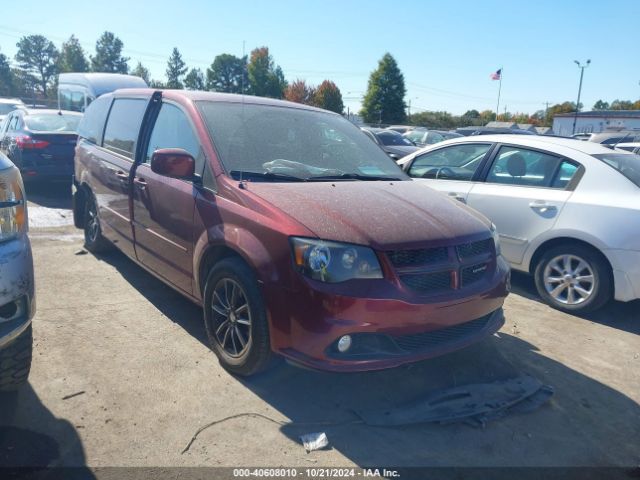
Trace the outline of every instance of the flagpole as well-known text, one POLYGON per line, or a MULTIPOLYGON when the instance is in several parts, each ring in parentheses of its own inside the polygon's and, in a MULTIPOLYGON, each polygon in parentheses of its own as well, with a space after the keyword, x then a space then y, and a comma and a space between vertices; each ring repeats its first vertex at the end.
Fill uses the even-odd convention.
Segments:
POLYGON ((503 72, 503 67, 501 67, 500 70, 499 83, 499 87, 497 103, 496 112, 496 121, 498 121, 499 109, 500 104, 501 84, 503 72))

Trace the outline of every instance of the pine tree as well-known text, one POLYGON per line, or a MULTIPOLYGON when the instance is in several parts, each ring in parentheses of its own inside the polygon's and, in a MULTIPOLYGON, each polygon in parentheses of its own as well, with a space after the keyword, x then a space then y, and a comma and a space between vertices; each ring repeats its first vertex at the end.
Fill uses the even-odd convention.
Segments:
POLYGON ((95 57, 91 57, 91 69, 95 72, 118 73, 127 74, 129 69, 128 64, 129 58, 122 56, 123 42, 111 32, 105 31, 101 36, 96 43, 96 53, 95 57))
POLYGON ((178 49, 174 47, 171 55, 167 63, 166 76, 167 78, 166 87, 170 89, 181 89, 184 87, 181 79, 187 71, 186 63, 184 62, 178 49))
POLYGON ((18 50, 15 57, 22 70, 36 78, 38 87, 45 97, 47 96, 49 84, 57 73, 57 65, 59 53, 54 44, 42 35, 31 35, 21 38, 17 44, 18 50))
POLYGON ((201 70, 197 68, 192 68, 186 76, 184 81, 184 85, 186 89, 200 91, 205 90, 205 83, 204 76, 201 70))
POLYGON ((63 42, 58 62, 58 68, 60 72, 87 72, 89 69, 89 65, 84 51, 77 38, 72 34, 68 41, 63 42))
POLYGON ((404 101, 406 90, 403 76, 395 60, 390 54, 386 53, 379 62, 377 69, 372 72, 369 79, 367 91, 364 98, 361 114, 365 123, 403 123, 406 118, 406 105, 404 101))
POLYGON ((320 108, 332 111, 336 113, 343 114, 344 106, 341 93, 339 89, 335 83, 329 80, 324 80, 316 90, 314 98, 314 104, 320 108))

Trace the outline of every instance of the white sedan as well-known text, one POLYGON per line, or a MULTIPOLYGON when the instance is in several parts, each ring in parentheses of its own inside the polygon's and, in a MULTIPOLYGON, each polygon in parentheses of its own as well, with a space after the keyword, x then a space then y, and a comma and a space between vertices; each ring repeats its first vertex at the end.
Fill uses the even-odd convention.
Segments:
POLYGON ((599 308, 612 298, 621 301, 629 301, 640 298, 640 156, 628 152, 613 150, 597 143, 554 137, 511 135, 493 135, 449 140, 418 151, 402 159, 398 162, 409 175, 429 186, 463 202, 483 213, 494 222, 500 235, 502 253, 514 269, 533 274, 538 292, 549 305, 565 311, 583 313, 599 308))

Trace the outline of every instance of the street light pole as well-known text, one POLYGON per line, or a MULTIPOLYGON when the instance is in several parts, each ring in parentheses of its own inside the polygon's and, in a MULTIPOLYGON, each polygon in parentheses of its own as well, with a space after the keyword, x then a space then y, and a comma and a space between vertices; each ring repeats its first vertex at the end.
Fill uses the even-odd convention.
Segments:
POLYGON ((588 67, 591 61, 589 58, 584 66, 577 60, 574 61, 578 66, 581 70, 579 86, 578 95, 576 106, 576 111, 574 117, 573 127, 572 131, 572 135, 575 134, 577 121, 578 113, 580 106, 580 102, 582 83, 583 81, 584 69, 588 67))

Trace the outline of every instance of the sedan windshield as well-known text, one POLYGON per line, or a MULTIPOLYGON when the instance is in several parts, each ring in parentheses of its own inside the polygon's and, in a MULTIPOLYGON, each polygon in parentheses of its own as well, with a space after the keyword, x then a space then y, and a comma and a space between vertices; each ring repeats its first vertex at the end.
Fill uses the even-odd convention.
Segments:
POLYGON ((382 132, 376 132, 376 135, 379 139, 383 145, 390 146, 413 146, 412 142, 397 132, 393 131, 386 131, 382 132))
POLYGON ((636 185, 640 187, 640 155, 635 154, 615 153, 610 154, 606 153, 604 154, 594 154, 593 156, 603 161, 618 171, 630 180, 636 185))
POLYGON ((83 115, 62 114, 56 113, 42 113, 40 114, 31 114, 24 117, 27 128, 32 131, 61 132, 76 132, 79 123, 83 115))
POLYGON ((264 181, 290 181, 315 179, 328 181, 341 180, 372 180, 409 179, 392 160, 362 132, 350 122, 337 115, 311 110, 264 105, 199 101, 198 105, 224 167, 231 176, 237 179, 241 177, 264 181))

